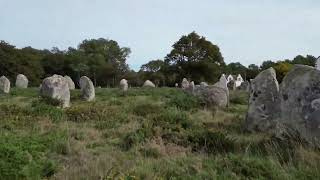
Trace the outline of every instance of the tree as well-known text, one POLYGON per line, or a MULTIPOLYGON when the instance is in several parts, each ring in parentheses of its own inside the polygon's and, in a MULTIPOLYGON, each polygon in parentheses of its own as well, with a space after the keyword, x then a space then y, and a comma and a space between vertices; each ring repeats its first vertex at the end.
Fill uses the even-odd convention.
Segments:
POLYGON ((276 63, 270 60, 266 60, 268 61, 264 61, 260 67, 261 70, 265 70, 276 65, 276 63))
POLYGON ((185 36, 182 36, 177 42, 172 45, 173 49, 165 58, 165 62, 170 68, 166 68, 167 71, 166 74, 174 72, 178 75, 178 79, 182 79, 184 76, 197 82, 204 81, 213 82, 218 80, 219 76, 216 75, 221 73, 221 67, 225 66, 224 60, 220 52, 219 47, 213 44, 204 37, 200 37, 197 33, 193 32, 185 36))
POLYGON ((226 73, 236 75, 241 74, 241 75, 245 80, 246 78, 246 76, 247 68, 240 63, 241 62, 237 62, 235 63, 231 63, 226 66, 226 71, 225 71, 226 73))
POLYGON ((277 65, 274 66, 275 72, 276 70, 277 79, 279 83, 282 82, 283 79, 290 70, 292 69, 293 65, 287 62, 278 62, 277 65))
POLYGON ((165 65, 164 61, 160 60, 154 60, 150 61, 147 63, 141 66, 141 70, 147 72, 157 72, 161 70, 162 67, 163 69, 164 63, 165 65))
POLYGON ((246 76, 247 74, 247 78, 248 80, 253 79, 259 74, 260 70, 258 66, 254 64, 250 64, 247 69, 246 76))
POLYGON ((101 79, 104 75, 104 80, 100 79, 100 85, 113 85, 114 87, 116 81, 119 81, 122 76, 129 70, 128 66, 126 63, 126 59, 131 52, 129 48, 125 47, 120 47, 116 41, 100 38, 96 39, 85 40, 78 46, 78 50, 84 53, 87 59, 87 66, 89 67, 90 75, 96 83, 96 78, 98 75, 101 79), (96 74, 99 73, 99 75, 96 74))
POLYGON ((317 58, 313 56, 309 55, 308 55, 305 57, 301 55, 296 56, 292 61, 292 64, 300 64, 312 66, 314 67, 316 63, 317 58))

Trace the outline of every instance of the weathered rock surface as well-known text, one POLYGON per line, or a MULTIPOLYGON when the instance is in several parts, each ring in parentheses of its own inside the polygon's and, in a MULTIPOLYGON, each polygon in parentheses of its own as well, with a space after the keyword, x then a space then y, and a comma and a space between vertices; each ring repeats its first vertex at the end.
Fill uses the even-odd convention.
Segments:
POLYGON ((227 85, 228 89, 231 90, 235 90, 236 88, 236 84, 234 80, 230 80, 227 85))
POLYGON ((220 78, 218 82, 213 85, 214 86, 219 87, 224 89, 227 95, 228 99, 228 105, 229 103, 229 90, 227 85, 228 83, 226 78, 224 74, 220 77, 220 78))
POLYGON ((228 104, 228 96, 226 92, 223 88, 215 86, 208 86, 204 87, 198 86, 200 87, 196 87, 193 93, 196 96, 200 97, 201 100, 205 103, 207 107, 226 107, 228 104))
POLYGON ((195 89, 195 85, 194 81, 192 81, 189 83, 189 87, 187 88, 188 92, 189 90, 192 94, 195 89))
POLYGON ((185 78, 184 77, 181 84, 181 88, 184 89, 188 89, 189 85, 189 83, 187 79, 185 78))
POLYGON ((216 83, 213 85, 227 90, 228 90, 228 86, 227 85, 228 83, 226 78, 225 75, 222 75, 217 83, 216 83))
POLYGON ((246 123, 245 125, 247 130, 252 131, 262 131, 266 132, 272 129, 276 126, 276 122, 279 116, 279 87, 274 68, 269 68, 269 69, 262 71, 255 79, 251 81, 251 85, 249 101, 249 105, 246 119, 246 123))
POLYGON ((8 80, 5 76, 1 76, 0 79, 0 92, 2 93, 6 93, 6 94, 10 92, 10 83, 9 78, 8 80))
POLYGON ((243 81, 239 87, 237 87, 237 89, 245 91, 249 91, 250 89, 250 83, 247 81, 244 82, 243 81))
POLYGON ((28 86, 28 80, 26 76, 22 74, 18 74, 16 78, 15 86, 18 88, 27 88, 28 86))
POLYGON ((282 83, 280 87, 281 111, 281 115, 280 122, 286 126, 299 132, 302 137, 308 140, 313 142, 315 141, 320 142, 320 71, 319 71, 312 67, 303 65, 295 65, 293 69, 287 74, 282 83))
POLYGON ((79 81, 79 84, 80 86, 83 99, 87 101, 93 101, 95 98, 95 88, 92 81, 87 77, 86 76, 82 76, 79 81))
POLYGON ((319 70, 320 72, 320 57, 318 57, 316 61, 316 66, 315 66, 317 70, 319 70))
POLYGON ((128 89, 128 83, 126 79, 122 79, 120 82, 120 86, 119 86, 121 90, 122 91, 126 92, 128 89))
POLYGON ((200 85, 202 87, 207 87, 209 85, 205 82, 201 82, 200 85))
POLYGON ((154 83, 149 80, 146 80, 143 85, 143 87, 148 87, 155 88, 156 87, 154 83))
POLYGON ((40 90, 40 95, 43 97, 50 98, 56 100, 58 100, 63 108, 71 106, 70 105, 70 93, 69 89, 68 84, 64 77, 59 75, 53 75, 53 76, 45 78, 42 83, 40 90))
POLYGON ((68 84, 70 90, 74 90, 75 88, 75 84, 72 79, 68 76, 67 75, 63 77, 66 79, 66 80, 68 84))

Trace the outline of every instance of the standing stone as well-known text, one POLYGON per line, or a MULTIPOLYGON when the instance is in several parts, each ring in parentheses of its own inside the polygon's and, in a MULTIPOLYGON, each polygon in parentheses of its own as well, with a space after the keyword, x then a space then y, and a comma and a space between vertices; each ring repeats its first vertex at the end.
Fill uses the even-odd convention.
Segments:
POLYGON ((189 87, 189 83, 187 79, 185 78, 183 78, 181 85, 182 90, 183 89, 187 89, 189 87))
POLYGON ((26 76, 22 74, 19 74, 18 76, 17 74, 15 86, 18 88, 27 88, 28 86, 28 80, 26 76))
POLYGON ((207 87, 196 86, 196 87, 193 94, 196 96, 197 96, 205 103, 207 107, 226 107, 228 104, 228 96, 226 92, 223 88, 215 86, 205 86, 207 87))
POLYGON ((83 99, 87 101, 93 101, 95 98, 95 89, 92 81, 87 77, 86 76, 82 76, 79 81, 79 84, 80 86, 83 99))
POLYGON ((226 78, 224 74, 222 74, 222 75, 217 83, 216 82, 213 86, 219 87, 224 89, 227 95, 228 99, 228 105, 229 103, 229 90, 227 85, 228 85, 227 79, 226 78))
POLYGON ((154 83, 149 80, 146 80, 143 85, 143 87, 148 87, 155 88, 156 87, 154 83))
POLYGON ((320 71, 319 71, 312 67, 303 65, 295 65, 291 71, 287 74, 283 80, 280 87, 281 111, 281 116, 280 120, 285 126, 295 130, 300 133, 301 137, 302 137, 309 141, 314 142, 320 143, 320 71))
POLYGON ((251 84, 247 81, 244 82, 243 81, 239 87, 237 87, 237 89, 245 91, 249 91, 250 85, 251 84))
POLYGON ((269 69, 262 71, 251 83, 248 112, 247 111, 246 123, 245 125, 247 130, 252 131, 262 131, 266 132, 274 128, 277 120, 279 116, 279 87, 274 68, 269 68, 269 69))
POLYGON ((234 80, 230 80, 227 85, 229 90, 235 90, 236 88, 236 84, 234 80))
POLYGON ((192 93, 194 92, 195 86, 194 81, 192 81, 189 83, 189 87, 186 89, 192 93))
POLYGON ((224 74, 220 77, 220 78, 218 82, 213 85, 227 90, 228 90, 228 88, 227 83, 228 85, 227 80, 224 74))
POLYGON ((205 82, 201 82, 200 85, 202 87, 207 87, 209 85, 205 82))
POLYGON ((0 92, 8 94, 10 91, 10 83, 9 78, 8 80, 5 76, 1 76, 0 79, 0 92))
POLYGON ((43 97, 50 98, 56 100, 58 100, 63 108, 71 106, 70 105, 70 93, 68 84, 64 77, 59 75, 53 75, 53 76, 45 78, 42 83, 40 91, 40 95, 43 97))
POLYGON ((316 69, 319 70, 320 70, 320 55, 316 61, 316 69))
POLYGON ((66 80, 68 84, 70 90, 74 90, 75 88, 75 84, 72 79, 68 76, 67 75, 63 77, 66 79, 66 80))
POLYGON ((121 90, 121 91, 126 92, 128 89, 128 83, 126 79, 122 79, 120 82, 120 86, 119 86, 121 90))

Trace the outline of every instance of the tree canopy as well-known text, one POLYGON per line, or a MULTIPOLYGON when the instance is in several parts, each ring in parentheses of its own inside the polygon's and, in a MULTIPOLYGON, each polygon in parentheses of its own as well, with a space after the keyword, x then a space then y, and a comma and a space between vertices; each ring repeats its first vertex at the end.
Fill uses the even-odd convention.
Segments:
POLYGON ((97 39, 87 39, 81 42, 76 48, 70 47, 64 51, 54 46, 51 50, 39 50, 31 47, 27 47, 20 49, 4 41, 0 41, 0 75, 6 75, 13 83, 18 74, 24 74, 28 77, 31 86, 38 86, 42 79, 54 74, 68 75, 77 83, 80 77, 85 75, 92 79, 95 86, 101 86, 112 87, 117 86, 119 82, 122 78, 126 78, 132 86, 140 86, 144 81, 148 79, 152 81, 158 86, 173 86, 185 77, 197 83, 204 81, 210 83, 214 83, 218 80, 222 73, 235 75, 241 74, 244 79, 249 80, 255 78, 257 74, 263 70, 272 67, 276 70, 278 80, 281 82, 283 78, 290 70, 294 64, 302 64, 311 66, 315 66, 316 61, 316 57, 309 55, 305 56, 299 55, 291 60, 287 59, 275 61, 269 60, 263 61, 261 65, 251 64, 247 67, 238 62, 233 62, 226 64, 218 46, 209 41, 195 32, 191 32, 190 34, 181 36, 172 46, 172 50, 162 59, 152 60, 141 66, 140 71, 136 72, 130 69, 127 63, 127 59, 132 51, 127 47, 122 47, 114 40, 101 38, 97 39))

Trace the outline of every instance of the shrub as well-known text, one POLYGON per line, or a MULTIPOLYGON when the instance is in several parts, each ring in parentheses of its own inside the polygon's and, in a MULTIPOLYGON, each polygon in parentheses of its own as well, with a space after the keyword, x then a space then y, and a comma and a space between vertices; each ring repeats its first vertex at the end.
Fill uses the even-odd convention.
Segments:
POLYGON ((184 93, 178 93, 180 94, 175 94, 175 96, 171 97, 171 98, 168 103, 169 106, 174 106, 180 109, 185 110, 190 110, 195 108, 199 108, 200 106, 200 101, 197 97, 184 93))
POLYGON ((31 113, 36 116, 45 116, 50 118, 51 120, 56 121, 62 120, 64 117, 64 111, 60 108, 55 107, 44 102, 42 101, 36 100, 32 102, 31 107, 31 113))
POLYGON ((150 114, 159 113, 162 111, 162 107, 160 105, 156 104, 147 103, 143 103, 141 104, 137 104, 133 109, 134 114, 138 115, 139 116, 146 116, 150 114))
POLYGON ((195 151, 201 151, 201 150, 208 153, 223 153, 234 152, 236 149, 236 143, 234 139, 229 138, 224 134, 220 132, 211 132, 207 130, 199 130, 194 132, 188 136, 188 140, 194 152, 195 151))
POLYGON ((52 144, 60 140, 61 135, 57 136, 55 133, 42 136, 38 134, 31 134, 28 136, 21 137, 16 135, 10 134, 4 135, 0 134, 0 179, 23 179, 27 178, 34 179, 40 179, 41 177, 53 175, 55 171, 55 166, 47 164, 48 159, 46 155, 49 146, 50 148, 52 144))
POLYGON ((179 128, 181 128, 185 129, 190 128, 193 124, 193 123, 189 118, 187 113, 179 110, 176 108, 167 108, 162 112, 156 115, 153 120, 154 122, 154 126, 158 126, 163 128, 166 129, 170 129, 174 131, 177 130, 179 131, 179 128))

